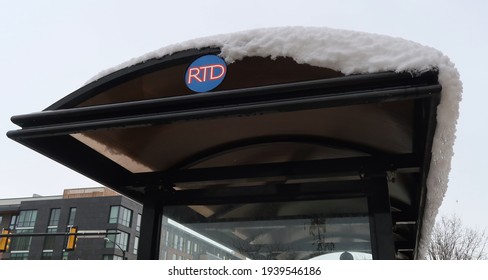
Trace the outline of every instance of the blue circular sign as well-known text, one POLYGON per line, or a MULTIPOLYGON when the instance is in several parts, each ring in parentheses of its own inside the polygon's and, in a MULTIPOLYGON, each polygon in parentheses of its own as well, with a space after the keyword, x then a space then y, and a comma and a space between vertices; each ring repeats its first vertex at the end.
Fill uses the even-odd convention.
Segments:
POLYGON ((185 82, 188 88, 195 92, 207 92, 217 87, 224 80, 227 70, 225 61, 221 58, 215 55, 205 55, 193 61, 187 69, 185 76, 185 82))

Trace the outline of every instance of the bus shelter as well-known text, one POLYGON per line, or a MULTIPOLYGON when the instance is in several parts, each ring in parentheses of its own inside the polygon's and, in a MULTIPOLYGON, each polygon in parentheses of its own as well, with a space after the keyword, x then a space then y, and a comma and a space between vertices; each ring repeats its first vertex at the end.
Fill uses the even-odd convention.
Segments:
POLYGON ((40 112, 15 116, 11 120, 22 128, 8 133, 8 137, 143 204, 143 211, 138 259, 158 259, 162 244, 161 227, 163 215, 249 259, 313 259, 346 252, 375 259, 413 259, 422 257, 437 209, 446 190, 461 88, 457 72, 447 58, 437 51, 406 40, 377 35, 322 28, 272 28, 208 37, 166 47, 103 72, 84 86, 40 112))

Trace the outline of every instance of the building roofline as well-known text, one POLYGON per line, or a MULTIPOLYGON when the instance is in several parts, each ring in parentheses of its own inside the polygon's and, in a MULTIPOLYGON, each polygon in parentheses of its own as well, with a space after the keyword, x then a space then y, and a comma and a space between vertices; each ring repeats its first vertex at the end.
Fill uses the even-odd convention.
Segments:
POLYGON ((8 198, 0 199, 0 206, 21 204, 22 202, 31 201, 50 200, 57 199, 61 199, 64 197, 61 195, 53 195, 49 196, 38 196, 28 197, 8 198))

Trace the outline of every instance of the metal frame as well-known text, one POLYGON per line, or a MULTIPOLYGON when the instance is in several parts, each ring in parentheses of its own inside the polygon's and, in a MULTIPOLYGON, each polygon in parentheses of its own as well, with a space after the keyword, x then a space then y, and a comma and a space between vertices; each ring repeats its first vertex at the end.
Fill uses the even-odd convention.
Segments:
POLYGON ((269 163, 250 165, 190 169, 186 169, 134 174, 134 185, 139 186, 145 186, 156 183, 157 186, 167 186, 176 183, 204 181, 234 180, 245 178, 261 178, 281 176, 287 176, 291 178, 309 177, 313 176, 320 177, 334 177, 354 174, 355 175, 365 174, 371 170, 379 170, 388 171, 406 168, 417 168, 420 162, 416 155, 410 154, 400 154, 402 155, 378 156, 369 156, 345 158, 317 160, 276 163, 269 163))
POLYGON ((373 257, 374 259, 391 260, 395 259, 395 247, 393 235, 393 230, 390 201, 386 176, 382 175, 371 179, 368 183, 368 204, 370 219, 370 227, 373 257))
POLYGON ((281 202, 307 200, 314 200, 365 197, 368 203, 372 255, 374 259, 390 260, 395 259, 395 247, 392 229, 392 219, 390 209, 389 197, 386 177, 382 171, 378 170, 377 172, 369 172, 363 178, 354 180, 296 184, 278 184, 264 185, 260 187, 235 187, 227 189, 213 189, 191 190, 168 193, 164 196, 159 196, 160 206, 164 212, 164 207, 183 205, 209 205, 232 204, 240 204, 266 202, 281 202))
POLYGON ((362 75, 311 81, 215 92, 198 95, 182 96, 86 107, 42 112, 12 117, 12 122, 22 127, 22 130, 8 131, 8 137, 14 139, 21 139, 60 135, 95 129, 155 124, 232 115, 293 111, 371 103, 378 103, 431 97, 441 92, 441 86, 433 81, 432 72, 427 72, 422 76, 411 78, 414 85, 402 85, 407 74, 385 73, 362 75), (398 78, 398 84, 392 87, 371 89, 368 82, 361 88, 363 82, 373 80, 392 79, 392 76, 398 78), (299 96, 289 94, 299 92, 299 96), (350 83, 349 87, 345 86, 350 83))
POLYGON ((137 259, 142 260, 154 260, 159 259, 160 243, 160 238, 163 214, 163 205, 162 200, 158 199, 159 195, 149 191, 144 198, 143 205, 143 212, 140 231, 137 259))

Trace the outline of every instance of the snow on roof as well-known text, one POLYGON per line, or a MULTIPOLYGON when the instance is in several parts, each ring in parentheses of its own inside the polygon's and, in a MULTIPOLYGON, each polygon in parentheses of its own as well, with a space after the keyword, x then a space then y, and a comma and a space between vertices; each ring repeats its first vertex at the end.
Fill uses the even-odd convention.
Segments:
POLYGON ((437 213, 447 189, 457 122, 459 104, 461 100, 462 86, 458 72, 449 58, 437 50, 408 40, 375 34, 318 27, 280 27, 251 30, 196 39, 165 47, 130 60, 115 67, 102 72, 88 81, 91 82, 116 71, 149 60, 162 57, 180 51, 212 47, 221 48, 221 55, 229 64, 247 57, 255 56, 276 58, 281 57, 289 57, 294 59, 297 63, 329 68, 343 73, 347 75, 388 71, 419 73, 433 69, 439 69, 439 82, 442 86, 441 102, 437 111, 437 127, 434 137, 430 170, 427 180, 427 196, 418 256, 424 256, 437 213))

